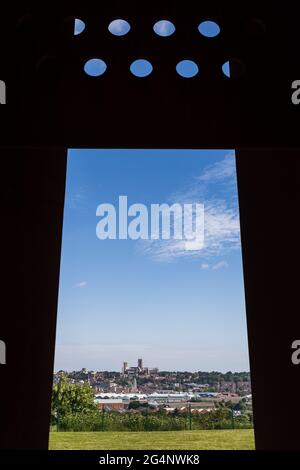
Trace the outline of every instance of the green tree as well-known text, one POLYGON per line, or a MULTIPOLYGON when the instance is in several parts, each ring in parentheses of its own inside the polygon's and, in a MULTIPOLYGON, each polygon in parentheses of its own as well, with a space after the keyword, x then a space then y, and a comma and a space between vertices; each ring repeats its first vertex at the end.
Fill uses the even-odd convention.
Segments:
POLYGON ((62 376, 57 384, 53 386, 52 396, 51 419, 52 424, 55 424, 66 415, 75 414, 83 414, 92 412, 98 410, 97 406, 94 401, 94 395, 88 383, 80 384, 71 384, 66 377, 62 376))

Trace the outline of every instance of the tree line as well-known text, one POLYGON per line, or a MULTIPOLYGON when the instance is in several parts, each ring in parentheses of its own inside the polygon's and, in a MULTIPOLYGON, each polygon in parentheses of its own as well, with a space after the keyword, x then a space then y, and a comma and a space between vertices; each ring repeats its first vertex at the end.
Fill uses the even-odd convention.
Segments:
POLYGON ((220 403, 216 409, 206 413, 200 414, 189 411, 183 413, 176 410, 169 414, 164 408, 154 412, 149 406, 140 408, 135 406, 130 406, 132 411, 128 413, 120 413, 116 411, 100 411, 94 400, 93 392, 88 384, 71 384, 66 378, 62 377, 58 384, 54 385, 52 397, 51 420, 52 429, 71 432, 82 431, 88 432, 97 431, 164 431, 194 429, 215 429, 248 428, 253 427, 251 412, 247 413, 244 404, 234 406, 230 403, 220 403), (235 416, 234 411, 243 408, 243 414, 235 416))

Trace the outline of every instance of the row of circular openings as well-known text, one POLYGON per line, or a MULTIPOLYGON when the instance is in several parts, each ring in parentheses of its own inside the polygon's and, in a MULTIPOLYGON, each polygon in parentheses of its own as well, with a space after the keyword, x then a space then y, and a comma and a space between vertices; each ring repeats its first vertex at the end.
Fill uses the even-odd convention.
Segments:
MULTIPOLYGON (((206 37, 211 38, 215 37, 219 35, 221 31, 220 26, 215 21, 207 20, 200 23, 198 27, 200 34, 206 37)), ((125 20, 121 19, 116 19, 109 24, 108 29, 110 33, 116 36, 123 36, 129 33, 131 27, 129 23, 125 20)), ((160 20, 155 23, 153 27, 154 32, 158 35, 163 37, 167 37, 172 35, 176 30, 175 26, 171 21, 167 20, 160 20)), ((83 20, 76 18, 74 26, 74 35, 79 35, 84 31, 86 26, 83 20)))
MULTIPOLYGON (((84 66, 84 70, 86 74, 93 77, 97 77, 103 75, 107 69, 107 65, 102 59, 94 58, 87 61, 84 66)), ((133 62, 130 66, 130 70, 132 74, 136 76, 141 78, 146 77, 151 74, 153 70, 153 66, 148 60, 142 59, 138 59, 133 62)), ((187 78, 191 78, 196 76, 199 72, 199 68, 197 64, 193 61, 189 60, 181 60, 176 66, 176 70, 178 74, 182 77, 187 78)), ((231 61, 226 61, 222 66, 222 71, 225 76, 229 78, 232 76, 231 69, 231 61)))

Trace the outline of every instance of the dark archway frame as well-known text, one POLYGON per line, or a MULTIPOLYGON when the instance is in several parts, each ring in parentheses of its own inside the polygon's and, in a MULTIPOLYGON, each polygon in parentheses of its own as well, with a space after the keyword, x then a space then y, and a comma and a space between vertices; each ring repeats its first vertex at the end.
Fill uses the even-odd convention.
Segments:
POLYGON ((291 83, 300 76, 292 53, 297 34, 296 21, 289 5, 272 6, 254 1, 244 2, 241 7, 232 2, 202 2, 195 6, 194 2, 165 1, 163 5, 154 2, 120 1, 88 2, 64 1, 57 7, 48 2, 39 7, 28 4, 7 9, 7 19, 0 33, 1 43, 10 45, 1 55, 2 77, 7 85, 7 104, 0 107, 2 188, 2 271, 5 289, 2 296, 1 338, 7 343, 7 365, 0 366, 1 448, 46 449, 48 444, 49 417, 54 350, 67 148, 236 148, 248 330, 257 449, 299 449, 300 408, 294 400, 280 397, 279 391, 286 389, 296 396, 300 383, 299 367, 291 363, 291 344, 294 339, 299 339, 300 323, 298 304, 299 231, 297 221, 299 193, 300 148, 298 135, 300 111, 291 101, 291 83), (93 80, 82 73, 84 60, 101 54, 111 64, 106 75, 93 80), (200 38, 196 30, 197 22, 203 18, 213 18, 220 22, 223 33, 211 43, 200 38), (174 70, 176 62, 182 58, 192 58, 198 62, 202 73, 190 81, 177 76, 174 70), (154 73, 146 79, 140 80, 128 73, 130 61, 143 56, 153 61, 154 73), (109 19, 127 17, 132 25, 132 35, 122 39, 111 37, 106 29, 109 19), (167 40, 155 37, 150 27, 159 18, 172 18, 177 28, 176 36, 167 40), (222 61, 235 56, 244 64, 244 74, 238 79, 227 80, 220 72, 222 61), (69 17, 85 18, 88 26, 86 36, 72 38, 69 17), (265 25, 265 32, 254 30, 257 19, 265 25), (165 112, 158 113, 158 104, 165 112))

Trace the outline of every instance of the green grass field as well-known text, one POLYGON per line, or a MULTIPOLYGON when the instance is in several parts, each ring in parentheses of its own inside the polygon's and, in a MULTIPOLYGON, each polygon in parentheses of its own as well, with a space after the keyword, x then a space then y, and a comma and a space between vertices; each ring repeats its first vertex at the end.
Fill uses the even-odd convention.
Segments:
POLYGON ((206 430, 204 431, 136 432, 93 432, 89 433, 81 432, 54 432, 50 433, 50 442, 49 446, 50 450, 152 450, 175 450, 179 449, 184 450, 254 450, 254 435, 253 430, 206 430))

